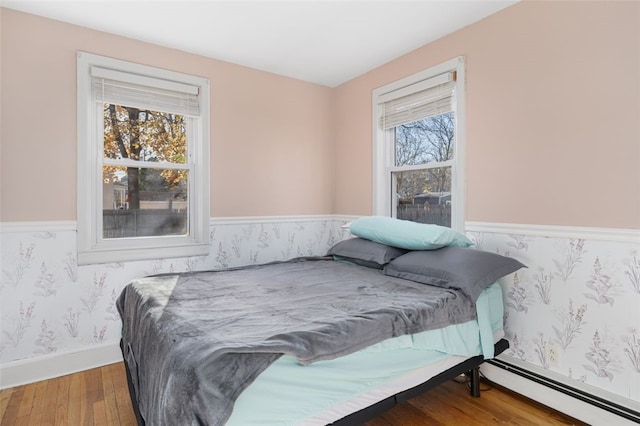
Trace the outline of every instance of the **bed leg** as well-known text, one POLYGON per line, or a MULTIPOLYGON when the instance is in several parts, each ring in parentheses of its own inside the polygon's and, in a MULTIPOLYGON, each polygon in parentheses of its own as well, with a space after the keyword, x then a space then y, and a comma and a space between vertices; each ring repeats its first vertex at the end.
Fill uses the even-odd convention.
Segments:
POLYGON ((470 395, 473 397, 480 397, 480 378, 479 367, 476 367, 471 370, 467 373, 470 377, 470 395))

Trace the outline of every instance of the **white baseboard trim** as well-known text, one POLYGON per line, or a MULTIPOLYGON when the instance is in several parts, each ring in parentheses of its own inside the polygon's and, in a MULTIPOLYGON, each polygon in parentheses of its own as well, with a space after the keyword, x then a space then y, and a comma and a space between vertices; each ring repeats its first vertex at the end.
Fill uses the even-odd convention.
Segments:
POLYGON ((593 426, 626 425, 638 425, 636 423, 598 407, 535 382, 526 378, 490 364, 484 363, 481 367, 481 372, 486 378, 495 383, 538 402, 593 426))
POLYGON ((0 389, 8 388, 62 376, 111 364, 122 361, 123 359, 118 342, 112 342, 95 346, 79 351, 51 354, 0 364, 0 389))

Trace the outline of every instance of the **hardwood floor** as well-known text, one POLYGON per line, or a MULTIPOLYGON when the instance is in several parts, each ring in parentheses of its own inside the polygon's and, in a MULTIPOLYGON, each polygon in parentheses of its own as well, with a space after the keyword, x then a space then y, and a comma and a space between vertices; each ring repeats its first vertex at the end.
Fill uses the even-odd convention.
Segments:
POLYGON ((136 425, 135 416, 131 406, 123 362, 57 378, 0 391, 0 411, 1 425, 130 425, 136 425))
MULTIPOLYGON (((130 402, 123 362, 95 369, 0 391, 0 425, 44 425, 136 425, 136 420, 130 402)), ((407 402, 398 405, 383 415, 368 422, 365 426, 476 425, 503 424, 514 425, 549 425, 584 424, 497 386, 482 392, 481 398, 470 398, 465 384, 450 381, 407 402)), ((483 383, 482 390, 490 387, 489 383, 483 383)))
POLYGON ((586 424, 501 387, 483 381, 481 387, 481 398, 474 398, 469 395, 466 384, 453 381, 449 381, 406 402, 399 404, 379 417, 367 422, 365 426, 446 425, 493 425, 497 424, 514 425, 586 425, 586 424))

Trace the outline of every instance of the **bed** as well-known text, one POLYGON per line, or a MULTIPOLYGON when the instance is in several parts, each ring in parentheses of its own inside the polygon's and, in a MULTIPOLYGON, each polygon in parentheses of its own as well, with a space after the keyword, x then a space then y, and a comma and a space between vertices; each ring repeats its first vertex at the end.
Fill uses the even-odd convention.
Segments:
POLYGON ((116 303, 124 324, 121 343, 134 410, 140 425, 205 424, 245 425, 250 424, 358 424, 431 387, 465 372, 472 378, 472 395, 479 396, 477 366, 508 347, 502 333, 502 292, 495 280, 524 266, 514 259, 469 248, 466 240, 439 242, 433 248, 389 241, 368 234, 335 244, 328 255, 224 270, 158 275, 135 280, 126 286, 116 303))

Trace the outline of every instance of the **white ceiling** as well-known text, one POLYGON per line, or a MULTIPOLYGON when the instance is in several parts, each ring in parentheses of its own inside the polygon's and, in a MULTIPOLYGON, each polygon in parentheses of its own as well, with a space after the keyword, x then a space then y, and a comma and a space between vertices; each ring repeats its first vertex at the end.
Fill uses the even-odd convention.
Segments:
POLYGON ((341 1, 321 0, 274 1, 270 0, 236 1, 206 0, 195 1, 141 0, 134 1, 112 0, 65 1, 61 0, 0 0, 1 6, 177 49, 327 86, 334 87, 434 40, 468 25, 515 3, 518 0, 345 0, 341 1))

